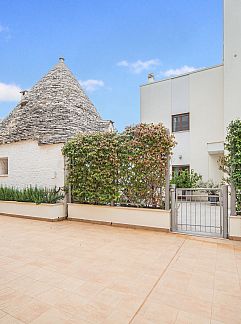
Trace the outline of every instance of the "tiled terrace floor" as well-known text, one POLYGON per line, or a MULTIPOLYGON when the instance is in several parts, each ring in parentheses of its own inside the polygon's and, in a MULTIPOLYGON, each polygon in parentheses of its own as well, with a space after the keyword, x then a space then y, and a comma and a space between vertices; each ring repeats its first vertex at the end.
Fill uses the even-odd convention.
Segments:
POLYGON ((150 231, 127 229, 67 221, 56 223, 51 223, 0 216, 0 323, 41 323, 46 324, 73 323, 118 324, 133 323, 137 324, 164 323, 216 323, 241 323, 241 242, 235 242, 184 236, 150 231))

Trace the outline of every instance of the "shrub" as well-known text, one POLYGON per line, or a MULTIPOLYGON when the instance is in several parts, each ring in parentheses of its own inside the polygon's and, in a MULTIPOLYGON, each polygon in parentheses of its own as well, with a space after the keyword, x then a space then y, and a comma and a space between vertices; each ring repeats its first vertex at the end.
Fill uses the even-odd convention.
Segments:
POLYGON ((190 170, 184 170, 179 173, 175 173, 172 178, 171 183, 176 185, 177 188, 195 188, 197 187, 199 182, 202 178, 202 176, 194 171, 195 170, 188 171, 190 170))
POLYGON ((128 127, 123 133, 102 133, 80 134, 73 139, 67 142, 63 149, 63 154, 67 157, 68 175, 68 183, 71 187, 73 200, 82 203, 96 204, 140 206, 145 207, 160 207, 162 203, 163 193, 163 188, 165 185, 165 176, 168 159, 171 153, 172 147, 175 145, 173 136, 169 135, 165 127, 161 124, 156 125, 152 124, 140 124, 136 126, 128 127))
POLYGON ((223 160, 223 170, 227 173, 229 177, 229 181, 233 184, 237 193, 237 211, 241 211, 241 119, 233 120, 228 127, 228 132, 225 143, 225 148, 228 153, 223 160))
POLYGON ((218 190, 216 189, 220 188, 221 184, 217 183, 215 183, 212 179, 208 179, 210 180, 204 181, 200 180, 197 184, 197 187, 200 188, 207 188, 206 192, 210 195, 214 195, 217 194, 218 190), (211 189, 213 190, 210 190, 211 189))
POLYGON ((124 204, 143 206, 150 206, 154 207, 162 205, 163 191, 165 184, 165 180, 167 164, 173 147, 175 145, 174 138, 168 134, 166 128, 161 124, 156 125, 150 124, 142 124, 135 126, 126 128, 121 137, 124 144, 124 158, 121 159, 121 166, 123 169, 121 173, 122 177, 121 179, 123 186, 121 201, 124 204))
POLYGON ((119 138, 117 133, 105 132, 107 133, 80 134, 66 144, 63 150, 63 154, 68 157, 68 182, 71 186, 71 192, 74 200, 82 203, 103 204, 108 202, 110 203, 118 201, 120 196, 118 189, 118 183, 119 161, 118 154, 119 138))
POLYGON ((32 186, 22 189, 11 187, 1 186, 0 189, 0 200, 7 201, 31 202, 33 202, 37 204, 46 203, 54 204, 61 200, 64 196, 62 192, 61 194, 61 189, 54 188, 50 189, 46 188, 30 187, 32 186))

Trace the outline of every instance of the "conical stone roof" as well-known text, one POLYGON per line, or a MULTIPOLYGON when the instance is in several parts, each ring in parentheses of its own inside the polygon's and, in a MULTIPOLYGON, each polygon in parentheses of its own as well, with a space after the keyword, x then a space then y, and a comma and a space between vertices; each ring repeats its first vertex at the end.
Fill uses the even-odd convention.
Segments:
POLYGON ((26 93, 21 101, 5 120, 0 123, 0 144, 15 142, 25 140, 37 140, 40 144, 63 143, 68 139, 81 132, 104 131, 112 130, 112 123, 109 121, 102 120, 96 109, 81 87, 79 83, 65 64, 64 59, 60 58, 59 63, 42 78, 31 90, 26 93))

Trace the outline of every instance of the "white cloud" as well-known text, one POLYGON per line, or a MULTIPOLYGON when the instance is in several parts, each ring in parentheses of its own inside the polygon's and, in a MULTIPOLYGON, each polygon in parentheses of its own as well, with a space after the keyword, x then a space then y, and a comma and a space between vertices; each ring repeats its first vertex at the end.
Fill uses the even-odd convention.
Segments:
POLYGON ((3 40, 8 41, 11 39, 11 36, 9 28, 0 24, 0 35, 1 39, 5 39, 3 40))
POLYGON ((118 62, 117 65, 120 66, 128 67, 129 65, 129 63, 125 60, 118 62))
POLYGON ((5 31, 5 27, 0 24, 0 32, 4 32, 5 31))
POLYGON ((104 87, 104 81, 100 80, 88 79, 90 80, 84 80, 86 81, 79 80, 80 85, 87 91, 90 92, 92 92, 102 87, 104 87))
POLYGON ((21 97, 20 90, 21 92, 21 88, 18 86, 14 84, 9 84, 1 83, 0 81, 0 101, 4 102, 7 101, 19 101, 21 97))
POLYGON ((0 33, 7 32, 9 32, 9 28, 0 24, 0 33))
POLYGON ((162 75, 166 77, 169 77, 176 76, 189 73, 200 69, 201 68, 197 68, 190 66, 185 65, 181 67, 176 69, 171 69, 164 71, 161 72, 161 76, 162 75))
POLYGON ((117 63, 117 66, 125 67, 129 69, 132 73, 138 74, 146 70, 148 70, 156 66, 158 66, 160 65, 160 61, 157 59, 151 59, 146 61, 138 60, 132 63, 125 60, 123 60, 117 63))

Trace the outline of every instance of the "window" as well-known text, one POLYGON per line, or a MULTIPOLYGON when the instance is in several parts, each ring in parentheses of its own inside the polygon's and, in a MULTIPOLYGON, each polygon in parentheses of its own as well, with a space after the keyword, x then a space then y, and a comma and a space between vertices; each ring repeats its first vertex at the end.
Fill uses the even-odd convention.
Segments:
POLYGON ((185 113, 183 114, 173 115, 172 118, 172 131, 175 132, 182 131, 186 131, 190 129, 189 117, 189 113, 185 113))
POLYGON ((8 158, 0 158, 0 176, 4 176, 8 175, 8 158))
POLYGON ((175 174, 180 174, 181 171, 185 171, 186 170, 190 171, 190 166, 188 165, 174 165, 176 166, 172 166, 172 172, 173 176, 175 174))

